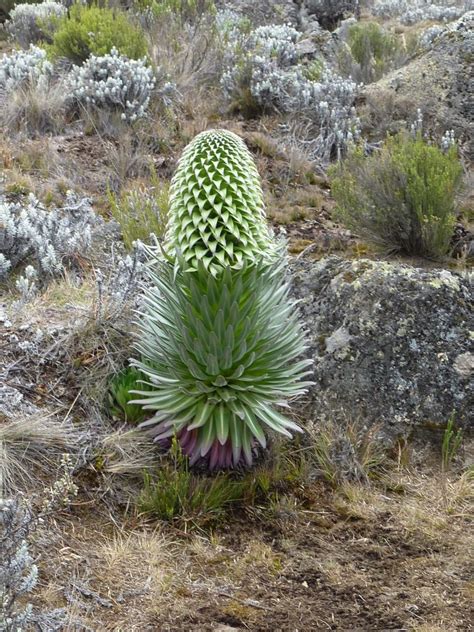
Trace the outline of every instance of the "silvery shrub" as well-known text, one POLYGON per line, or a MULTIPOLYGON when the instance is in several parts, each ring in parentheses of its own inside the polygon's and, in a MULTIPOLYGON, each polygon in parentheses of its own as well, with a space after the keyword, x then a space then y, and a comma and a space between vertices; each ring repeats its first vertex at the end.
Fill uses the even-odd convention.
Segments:
POLYGON ((31 45, 29 49, 25 51, 16 51, 10 54, 4 55, 0 60, 0 93, 8 93, 20 87, 30 84, 38 84, 42 82, 47 83, 49 79, 53 74, 53 66, 47 59, 45 51, 38 47, 31 45))
MULTIPOLYGON (((92 241, 92 229, 103 222, 94 212, 88 198, 79 198, 69 191, 64 207, 47 210, 31 193, 26 204, 8 202, 5 198, 0 198, 0 277, 5 277, 19 265, 27 263, 35 267, 41 278, 56 275, 62 271, 66 262, 77 255, 87 253, 92 241)), ((29 281, 34 280, 30 270, 29 281)))
MULTIPOLYGON (((71 101, 87 108, 94 107, 107 109, 120 112, 122 119, 131 122, 144 116, 150 101, 151 94, 157 82, 152 69, 147 64, 146 60, 132 60, 120 55, 116 49, 112 49, 110 54, 102 56, 92 56, 81 66, 75 66, 71 71, 67 81, 69 88, 71 101)), ((170 84, 164 84, 163 89, 165 98, 172 93, 174 87, 170 84)))
POLYGON ((40 41, 49 41, 54 30, 56 21, 66 14, 66 9, 61 3, 50 0, 37 4, 17 4, 10 14, 10 18, 6 24, 6 31, 24 48, 28 48, 29 44, 34 44, 40 41))

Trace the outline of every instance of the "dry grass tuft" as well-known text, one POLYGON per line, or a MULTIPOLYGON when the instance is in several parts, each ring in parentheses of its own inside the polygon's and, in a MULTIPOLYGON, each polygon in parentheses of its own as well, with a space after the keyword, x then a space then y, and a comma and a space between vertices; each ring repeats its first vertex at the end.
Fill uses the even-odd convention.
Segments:
POLYGON ((168 537, 157 533, 135 531, 130 533, 118 533, 111 539, 104 539, 95 552, 96 556, 100 563, 95 570, 99 577, 102 591, 111 588, 114 592, 120 589, 124 598, 127 594, 132 595, 146 594, 156 602, 160 597, 166 599, 166 593, 172 582, 172 576, 177 572, 178 564, 179 546, 168 537))
POLYGON ((26 87, 20 87, 0 99, 0 120, 3 126, 10 132, 24 132, 29 136, 40 136, 46 134, 57 134, 62 130, 65 124, 66 107, 65 106, 66 92, 63 82, 52 82, 46 89, 44 85, 31 84, 26 87))
POLYGON ((42 485, 41 481, 58 467, 61 457, 65 453, 77 453, 85 435, 84 430, 65 421, 60 421, 53 413, 47 414, 40 413, 26 417, 20 417, 0 420, 0 490, 8 494, 12 494, 18 491, 26 491, 42 485))
POLYGON ((143 431, 134 429, 125 432, 118 430, 105 436, 100 445, 99 449, 101 464, 100 470, 106 474, 122 476, 139 476, 141 480, 144 471, 157 465, 157 450, 155 445, 143 431))
POLYGON ((63 176, 63 168, 62 159, 57 150, 54 140, 48 137, 33 139, 29 139, 20 137, 13 150, 14 165, 22 171, 36 178, 45 179, 51 179, 63 176))
POLYGON ((385 453, 379 438, 377 427, 367 429, 359 423, 350 421, 345 424, 338 424, 327 422, 309 426, 307 430, 309 438, 306 457, 317 473, 332 486, 337 487, 343 483, 366 482, 380 474, 382 466, 386 458, 385 453))
POLYGON ((451 540, 456 535, 458 546, 468 537, 463 526, 465 521, 474 518, 474 471, 470 469, 458 475, 453 475, 448 478, 441 472, 436 476, 430 476, 419 474, 407 475, 403 477, 405 492, 403 502, 400 501, 398 519, 408 533, 422 533, 426 540, 435 543, 442 542, 446 544, 447 539, 451 540))
POLYGON ((191 26, 184 28, 173 14, 168 14, 153 22, 149 29, 149 53, 153 63, 157 67, 176 84, 178 93, 185 96, 218 83, 220 69, 221 56, 217 34, 212 23, 212 16, 203 15, 191 26))

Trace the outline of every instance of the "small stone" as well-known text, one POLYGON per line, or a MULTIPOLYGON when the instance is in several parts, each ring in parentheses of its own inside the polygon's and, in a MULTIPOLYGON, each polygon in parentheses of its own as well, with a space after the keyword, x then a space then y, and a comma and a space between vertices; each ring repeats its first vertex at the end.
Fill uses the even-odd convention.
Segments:
POLYGON ((468 378, 474 374, 474 354, 469 352, 458 355, 454 362, 454 368, 457 373, 464 378, 468 378))

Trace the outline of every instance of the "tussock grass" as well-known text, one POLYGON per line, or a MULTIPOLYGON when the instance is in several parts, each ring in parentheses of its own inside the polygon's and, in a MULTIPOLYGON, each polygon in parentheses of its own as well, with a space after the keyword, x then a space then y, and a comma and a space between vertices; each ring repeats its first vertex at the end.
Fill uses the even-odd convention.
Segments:
POLYGON ((342 425, 328 422, 311 425, 307 430, 309 437, 309 445, 306 449, 306 457, 316 473, 332 486, 337 487, 348 482, 366 482, 380 474, 383 465, 386 460, 385 452, 379 439, 377 427, 367 428, 356 422, 348 422, 342 425))
POLYGON ((10 133, 14 131, 23 131, 29 136, 40 136, 46 134, 57 134, 64 128, 66 113, 66 90, 62 81, 56 81, 47 86, 33 83, 26 86, 21 86, 0 98, 0 122, 10 133))
POLYGON ((152 21, 148 28, 147 37, 149 41, 149 54, 153 64, 157 67, 176 84, 179 94, 186 98, 191 94, 199 93, 203 89, 218 84, 222 52, 220 42, 213 23, 213 15, 204 11, 194 22, 191 26, 184 27, 176 13, 169 12, 152 21))
POLYGON ((158 178, 156 171, 152 170, 150 181, 146 184, 141 181, 132 184, 123 190, 120 196, 109 193, 109 201, 113 218, 120 224, 123 240, 127 249, 131 249, 135 240, 139 239, 145 243, 149 241, 151 232, 159 238, 164 236, 167 221, 168 209, 168 193, 169 185, 158 178))
POLYGON ((96 464, 99 469, 106 474, 110 474, 116 476, 129 476, 142 478, 144 472, 156 466, 158 461, 157 454, 157 448, 145 433, 139 430, 134 429, 127 431, 118 430, 106 435, 102 440, 98 450, 99 455, 96 464))
POLYGON ((85 430, 73 425, 65 420, 61 421, 55 414, 39 413, 31 416, 6 419, 0 419, 0 492, 7 494, 12 494, 18 491, 32 490, 41 485, 41 480, 57 468, 64 453, 73 454, 77 452, 86 435, 85 430))
POLYGON ((109 190, 115 193, 120 193, 122 189, 128 180, 148 176, 151 172, 152 164, 150 150, 146 139, 142 136, 134 134, 127 130, 123 130, 118 136, 116 142, 106 142, 106 163, 108 171, 108 186, 109 190))
MULTIPOLYGON (((122 369, 131 353, 132 338, 130 332, 123 328, 119 319, 105 316, 97 319, 92 318, 85 320, 69 333, 62 345, 58 350, 71 367, 78 385, 84 395, 100 406, 105 400, 110 377, 122 369)), ((125 320, 128 309, 124 309, 123 316, 125 320)))

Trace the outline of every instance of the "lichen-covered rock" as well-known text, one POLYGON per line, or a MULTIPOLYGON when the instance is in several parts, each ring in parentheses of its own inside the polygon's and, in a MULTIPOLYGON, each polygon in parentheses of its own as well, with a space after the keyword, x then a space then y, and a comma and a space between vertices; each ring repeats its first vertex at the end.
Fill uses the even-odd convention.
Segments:
POLYGON ((314 384, 309 393, 309 409, 312 419, 348 417, 372 424, 381 424, 381 432, 386 438, 407 437, 413 430, 443 426, 455 410, 455 422, 465 427, 474 428, 474 352, 473 284, 467 277, 444 270, 425 270, 404 265, 366 260, 347 261, 336 257, 331 257, 317 262, 298 260, 293 263, 294 293, 300 301, 300 309, 309 332, 309 353, 314 359, 314 384))

